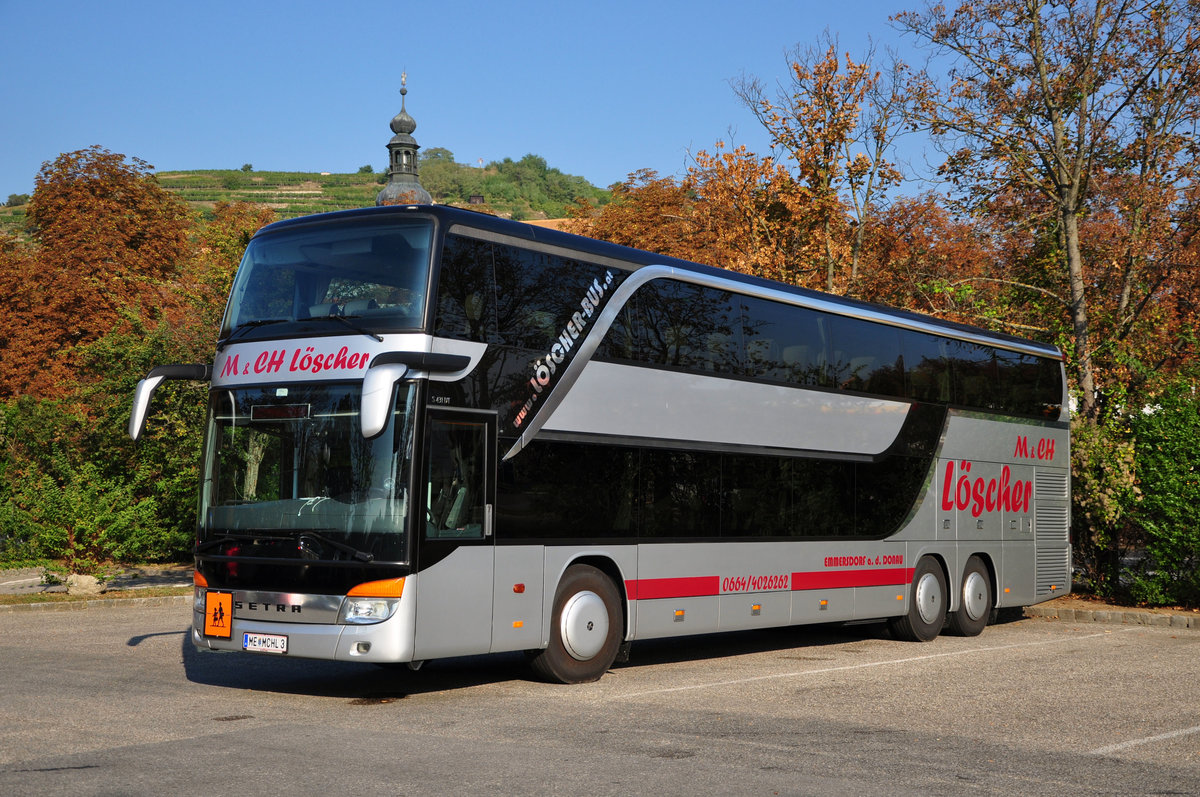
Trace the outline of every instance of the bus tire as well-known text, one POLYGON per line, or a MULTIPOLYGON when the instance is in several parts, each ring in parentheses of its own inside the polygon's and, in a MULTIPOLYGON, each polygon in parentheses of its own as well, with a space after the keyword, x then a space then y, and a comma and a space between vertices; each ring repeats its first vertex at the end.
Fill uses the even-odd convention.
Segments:
POLYGON ((960 597, 960 608, 949 616, 949 630, 954 634, 961 636, 975 636, 980 634, 989 622, 993 608, 992 586, 987 568, 981 558, 973 555, 968 560, 964 569, 960 597))
POLYGON ((623 623, 619 592, 611 579, 599 569, 589 565, 572 565, 565 572, 555 593, 549 643, 532 661, 533 670, 548 681, 567 684, 597 681, 615 661, 623 636, 623 623))
POLYGON ((904 616, 891 618, 888 622, 889 629, 894 638, 905 641, 924 642, 931 641, 939 635, 946 621, 947 591, 945 576, 939 564, 931 557, 922 557, 914 571, 908 610, 904 616))

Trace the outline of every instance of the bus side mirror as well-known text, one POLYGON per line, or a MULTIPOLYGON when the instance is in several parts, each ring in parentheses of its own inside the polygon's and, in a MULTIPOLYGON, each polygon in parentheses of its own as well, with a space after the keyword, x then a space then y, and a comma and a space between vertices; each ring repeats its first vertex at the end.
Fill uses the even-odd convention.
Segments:
POLYGON ((411 369, 417 372, 453 374, 467 369, 473 362, 470 356, 445 353, 392 351, 379 354, 373 359, 364 376, 360 414, 363 437, 369 439, 381 434, 388 422, 392 406, 393 390, 396 383, 407 375, 411 369))
POLYGON ((360 414, 363 438, 373 438, 382 433, 388 422, 391 410, 394 385, 408 372, 408 366, 400 363, 372 364, 364 374, 360 414))
POLYGON ((204 364, 173 364, 153 368, 147 376, 138 382, 136 389, 128 427, 128 434, 135 442, 143 432, 151 398, 157 387, 166 379, 181 379, 207 381, 211 379, 212 366, 204 364))

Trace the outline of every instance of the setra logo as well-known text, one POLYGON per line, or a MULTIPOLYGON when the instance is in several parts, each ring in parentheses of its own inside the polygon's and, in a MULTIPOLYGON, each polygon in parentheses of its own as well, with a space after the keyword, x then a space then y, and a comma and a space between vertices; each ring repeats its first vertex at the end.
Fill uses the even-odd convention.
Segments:
POLYGON ((267 612, 299 614, 303 612, 303 607, 297 604, 275 603, 257 601, 253 602, 243 601, 234 601, 234 610, 239 613, 246 612, 267 612))

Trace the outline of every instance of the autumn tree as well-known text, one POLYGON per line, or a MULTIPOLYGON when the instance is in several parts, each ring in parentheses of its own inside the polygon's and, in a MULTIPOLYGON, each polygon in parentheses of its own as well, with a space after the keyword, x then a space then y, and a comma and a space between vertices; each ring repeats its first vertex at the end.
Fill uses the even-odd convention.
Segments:
POLYGON ((601 209, 582 199, 573 210, 570 231, 671 256, 801 285, 816 270, 807 266, 813 255, 807 231, 812 225, 804 219, 810 208, 807 191, 769 156, 761 158, 740 147, 729 150, 719 141, 712 152, 699 151, 683 180, 660 176, 652 170, 635 171, 625 183, 614 186, 611 201, 601 209))
POLYGON ((1192 185, 1200 106, 1197 95, 1197 4, 1190 0, 988 0, 960 4, 953 12, 940 5, 898 15, 894 23, 953 64, 939 92, 928 97, 921 112, 949 154, 944 170, 975 208, 989 213, 999 205, 1015 209, 1014 197, 1034 200, 1021 209, 1027 225, 1035 227, 1038 212, 1048 218, 1053 255, 1046 263, 1053 292, 1069 320, 1069 347, 1085 416, 1097 415, 1103 375, 1098 378, 1098 356, 1109 363, 1118 355, 1121 342, 1169 290, 1167 281, 1187 252, 1185 191, 1192 185), (1089 260, 1084 228, 1091 215, 1102 210, 1109 212, 1121 244, 1111 243, 1089 260), (1100 201, 1101 184, 1111 186, 1100 201))
POLYGON ((693 220, 695 199, 681 183, 670 177, 660 176, 655 170, 643 169, 630 174, 625 181, 613 186, 611 201, 601 208, 586 198, 581 198, 569 211, 571 219, 565 227, 572 232, 673 257, 695 260, 698 254, 709 248, 713 242, 693 220))
POLYGON ((1002 253, 997 251, 993 237, 976 223, 955 217, 941 197, 930 193, 916 198, 899 198, 879 210, 864 239, 860 279, 863 298, 964 323, 993 326, 1000 325, 1009 331, 1022 334, 1045 333, 1044 329, 1032 329, 995 317, 996 297, 992 294, 979 296, 978 286, 987 287, 988 283, 981 280, 996 272, 1002 253))
POLYGON ((71 389, 77 348, 116 328, 124 315, 141 316, 148 308, 160 309, 172 299, 166 283, 187 255, 191 217, 185 205, 159 186, 148 164, 96 147, 64 154, 41 168, 27 212, 29 230, 35 245, 0 274, 10 304, 0 328, 0 395, 29 394, 61 397, 71 389))
POLYGON ((903 63, 893 58, 885 70, 874 70, 867 61, 860 63, 838 53, 837 42, 826 37, 824 50, 797 50, 789 65, 791 83, 772 98, 758 78, 744 77, 734 83, 735 91, 773 137, 773 153, 763 156, 718 141, 712 149, 698 151, 681 182, 642 171, 614 190, 612 202, 601 211, 584 202, 575 231, 618 242, 807 287, 869 296, 871 290, 860 281, 860 267, 869 228, 880 209, 887 190, 897 184, 902 176, 891 155, 896 140, 911 122, 913 105, 923 96, 921 85, 903 63))
POLYGON ((824 238, 810 234, 820 223, 821 209, 809 190, 800 184, 771 156, 759 157, 740 146, 730 150, 718 141, 712 153, 702 150, 696 154, 684 182, 684 188, 696 197, 693 223, 703 228, 712 245, 709 259, 703 261, 741 272, 795 284, 812 284, 820 269, 819 260, 824 238))
POLYGON ((789 63, 790 82, 780 87, 773 98, 760 79, 746 76, 734 82, 735 91, 772 137, 773 145, 784 152, 795 168, 794 178, 809 191, 808 212, 821 237, 826 291, 855 291, 865 233, 888 189, 898 185, 903 176, 892 154, 897 138, 911 126, 915 106, 924 96, 924 84, 911 76, 907 65, 892 55, 885 70, 872 67, 876 54, 872 47, 860 63, 840 52, 837 40, 826 34, 821 47, 796 48, 789 63), (849 263, 848 283, 839 284, 839 274, 849 263))
MULTIPOLYGON (((218 321, 231 288, 233 277, 251 237, 261 228, 277 219, 277 214, 269 207, 240 201, 231 203, 221 201, 214 206, 211 219, 200 226, 195 257, 187 266, 180 280, 180 291, 199 309, 206 310, 205 316, 211 321, 218 321)), ((217 329, 211 329, 215 337, 217 329)))

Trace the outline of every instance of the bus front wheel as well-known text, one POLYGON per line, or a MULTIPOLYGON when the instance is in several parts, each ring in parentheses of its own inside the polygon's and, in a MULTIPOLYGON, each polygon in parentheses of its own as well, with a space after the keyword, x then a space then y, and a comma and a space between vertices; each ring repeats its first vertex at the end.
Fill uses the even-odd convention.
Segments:
POLYGON ((616 658, 623 634, 623 623, 618 590, 610 578, 597 568, 589 565, 573 565, 566 570, 555 594, 549 646, 533 658, 532 665, 537 673, 548 680, 561 683, 579 683, 598 680, 610 667, 616 658))
POLYGON ((946 579, 939 564, 931 557, 924 557, 918 563, 914 571, 908 610, 905 615, 889 619, 888 625, 893 636, 901 640, 923 642, 930 641, 939 635, 946 621, 947 595, 946 579))

